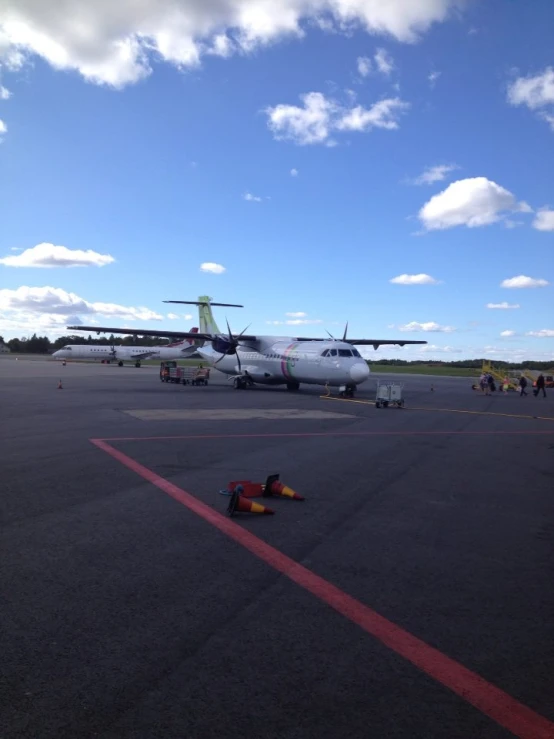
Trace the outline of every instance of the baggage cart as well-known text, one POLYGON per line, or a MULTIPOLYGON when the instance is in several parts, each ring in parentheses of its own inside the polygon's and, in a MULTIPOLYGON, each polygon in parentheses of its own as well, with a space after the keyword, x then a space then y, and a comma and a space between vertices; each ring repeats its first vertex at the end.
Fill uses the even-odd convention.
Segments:
POLYGON ((378 382, 377 387, 375 404, 376 408, 392 406, 400 408, 404 406, 404 400, 402 396, 403 384, 395 383, 382 383, 378 382))

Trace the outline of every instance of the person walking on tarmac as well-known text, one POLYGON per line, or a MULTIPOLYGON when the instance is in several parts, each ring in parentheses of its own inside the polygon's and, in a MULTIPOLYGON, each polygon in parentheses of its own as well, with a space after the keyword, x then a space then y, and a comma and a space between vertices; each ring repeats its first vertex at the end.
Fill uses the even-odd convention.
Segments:
POLYGON ((536 381, 536 387, 534 391, 535 398, 536 397, 538 397, 540 391, 542 388, 543 397, 547 398, 546 397, 545 384, 545 379, 542 373, 538 376, 538 377, 536 381))
POLYGON ((520 397, 528 395, 525 389, 527 385, 527 381, 525 377, 522 375, 519 380, 520 393, 520 397))

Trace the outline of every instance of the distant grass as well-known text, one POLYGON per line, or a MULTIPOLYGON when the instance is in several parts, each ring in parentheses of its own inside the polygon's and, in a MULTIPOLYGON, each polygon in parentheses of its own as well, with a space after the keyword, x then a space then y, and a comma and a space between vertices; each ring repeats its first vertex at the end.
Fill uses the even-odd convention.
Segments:
POLYGON ((472 378, 478 377, 480 373, 479 369, 471 368, 463 368, 442 366, 428 366, 425 364, 404 366, 384 365, 369 363, 369 366, 372 373, 418 374, 433 376, 467 377, 472 378))

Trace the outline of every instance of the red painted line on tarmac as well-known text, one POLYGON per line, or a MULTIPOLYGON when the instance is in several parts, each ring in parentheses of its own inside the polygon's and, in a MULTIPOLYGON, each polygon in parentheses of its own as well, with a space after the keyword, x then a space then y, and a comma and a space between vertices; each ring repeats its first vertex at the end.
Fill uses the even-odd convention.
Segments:
POLYGON ((104 437, 100 439, 90 439, 94 443, 98 441, 112 442, 123 441, 183 440, 206 439, 255 438, 277 438, 298 437, 302 438, 317 437, 350 437, 383 436, 438 435, 486 435, 554 435, 554 430, 494 431, 416 431, 374 431, 352 432, 275 433, 253 434, 201 434, 156 436, 104 437))
POLYGON ((92 443, 144 479, 154 485, 286 577, 309 592, 427 674, 521 739, 552 739, 554 735, 554 724, 467 668, 411 634, 355 599, 232 521, 203 503, 195 497, 111 446, 102 439, 90 439, 92 443))

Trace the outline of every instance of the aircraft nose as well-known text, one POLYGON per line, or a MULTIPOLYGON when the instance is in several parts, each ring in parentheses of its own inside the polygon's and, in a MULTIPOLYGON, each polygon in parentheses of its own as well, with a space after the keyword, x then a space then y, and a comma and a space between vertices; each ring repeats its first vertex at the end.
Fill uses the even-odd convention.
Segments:
POLYGON ((350 367, 350 375, 354 383, 359 384, 367 380, 370 374, 369 368, 366 362, 359 362, 350 367))

